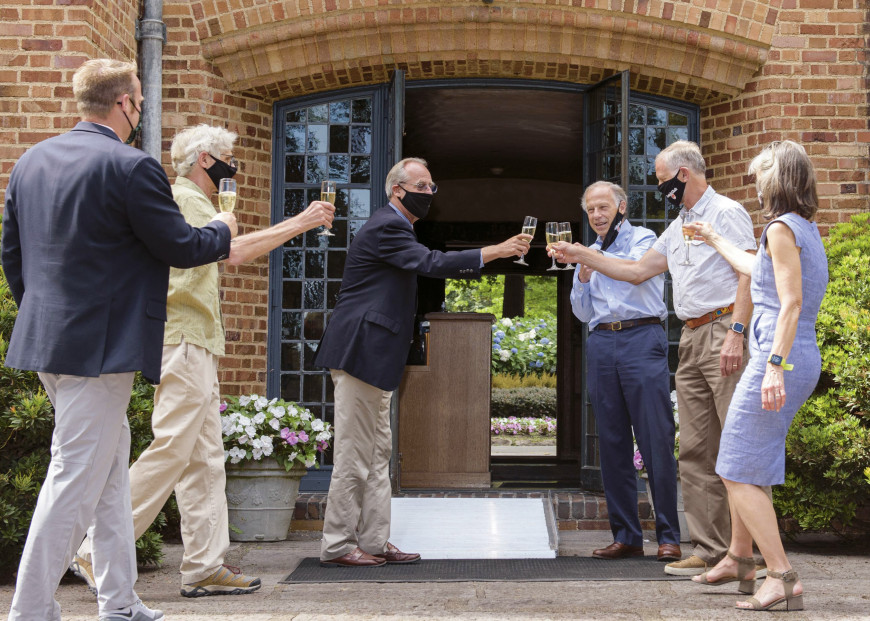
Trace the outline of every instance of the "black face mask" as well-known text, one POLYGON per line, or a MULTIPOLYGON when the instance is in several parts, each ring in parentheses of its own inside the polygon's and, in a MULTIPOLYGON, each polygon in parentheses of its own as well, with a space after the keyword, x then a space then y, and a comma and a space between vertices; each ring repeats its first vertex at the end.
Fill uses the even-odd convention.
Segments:
POLYGON ((131 132, 127 139, 125 140, 125 144, 132 144, 141 132, 142 126, 142 111, 133 104, 134 110, 135 108, 140 115, 139 121, 134 128, 129 118, 123 110, 122 111, 129 124, 131 128, 131 132))
POLYGON ((624 218, 624 214, 618 211, 611 224, 606 234, 603 238, 601 247, 601 251, 605 251, 617 238, 619 231, 619 226, 624 218))
POLYGON ((213 165, 207 169, 205 171, 217 189, 220 184, 220 180, 226 178, 232 178, 237 173, 237 169, 231 166, 225 162, 212 156, 211 156, 214 160, 213 165))
POLYGON ((681 206, 683 194, 687 183, 678 179, 679 173, 679 169, 677 174, 671 179, 657 186, 657 188, 662 195, 674 206, 678 208, 681 206))
POLYGON ((411 214, 420 219, 425 218, 428 214, 433 197, 433 194, 423 192, 417 193, 406 191, 405 195, 400 199, 402 204, 411 214))

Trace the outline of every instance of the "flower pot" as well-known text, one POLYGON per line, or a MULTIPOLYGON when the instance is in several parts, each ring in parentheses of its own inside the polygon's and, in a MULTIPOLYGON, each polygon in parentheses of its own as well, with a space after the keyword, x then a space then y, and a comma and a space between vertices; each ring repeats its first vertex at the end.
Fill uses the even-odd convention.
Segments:
MULTIPOLYGON (((677 481, 677 507, 680 532, 680 543, 691 543, 691 539, 685 513, 680 479, 678 476, 677 481)), ((653 511, 655 511, 652 495, 649 482, 648 476, 644 473, 642 477, 645 481, 648 500, 653 511)))
POLYGON ((288 472, 272 458, 266 458, 261 461, 246 461, 235 464, 226 464, 226 491, 230 529, 230 539, 234 541, 281 541, 286 539, 293 516, 301 478, 307 473, 303 466, 295 466, 288 472))

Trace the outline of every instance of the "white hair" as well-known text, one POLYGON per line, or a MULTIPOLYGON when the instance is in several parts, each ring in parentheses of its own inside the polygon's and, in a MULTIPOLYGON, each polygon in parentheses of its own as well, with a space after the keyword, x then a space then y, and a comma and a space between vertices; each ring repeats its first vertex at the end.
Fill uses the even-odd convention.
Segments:
POLYGON ((173 139, 170 152, 173 167, 177 174, 182 177, 187 176, 200 153, 205 152, 216 158, 220 157, 221 153, 231 150, 238 134, 219 127, 213 127, 206 124, 201 124, 196 126, 182 130, 173 139))
POLYGON ((392 197, 392 187, 398 184, 409 182, 409 177, 404 168, 409 164, 413 162, 419 164, 428 169, 428 163, 423 159, 414 157, 410 157, 401 160, 392 167, 388 173, 385 184, 386 195, 388 199, 392 197))

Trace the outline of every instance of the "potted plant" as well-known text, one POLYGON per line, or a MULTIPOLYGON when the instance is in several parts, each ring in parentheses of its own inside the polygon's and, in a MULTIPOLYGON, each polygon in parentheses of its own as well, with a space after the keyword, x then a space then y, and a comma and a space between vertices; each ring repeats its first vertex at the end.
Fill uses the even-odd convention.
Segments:
POLYGON ((226 489, 230 526, 230 538, 236 541, 277 541, 286 539, 292 519, 301 479, 310 467, 319 467, 317 455, 327 449, 332 436, 331 426, 313 415, 309 410, 295 403, 253 395, 229 396, 221 406, 221 414, 227 478, 226 489))

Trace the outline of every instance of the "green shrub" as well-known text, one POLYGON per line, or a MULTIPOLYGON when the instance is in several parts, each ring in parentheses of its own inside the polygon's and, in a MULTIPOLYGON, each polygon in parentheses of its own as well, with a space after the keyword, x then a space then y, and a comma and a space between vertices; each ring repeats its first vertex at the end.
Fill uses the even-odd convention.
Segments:
POLYGON ((869 528, 870 524, 855 523, 857 508, 870 506, 870 269, 867 259, 870 254, 870 214, 863 213, 831 229, 826 244, 830 281, 818 318, 817 331, 822 360, 822 373, 817 390, 796 415, 786 440, 786 480, 784 485, 774 489, 774 503, 781 516, 794 519, 802 529, 813 530, 853 528, 869 528))
POLYGON ((505 418, 513 416, 519 418, 556 418, 556 388, 531 387, 527 388, 493 389, 491 400, 491 418, 505 418))
POLYGON ((492 377, 492 389, 501 389, 527 387, 535 387, 556 388, 557 384, 557 379, 555 374, 544 373, 540 375, 530 375, 522 376, 515 374, 494 374, 492 377))
POLYGON ((536 318, 527 317, 510 319, 504 318, 497 321, 492 327, 492 374, 517 375, 522 377, 530 375, 556 374, 556 318, 551 314, 544 314, 536 318))

